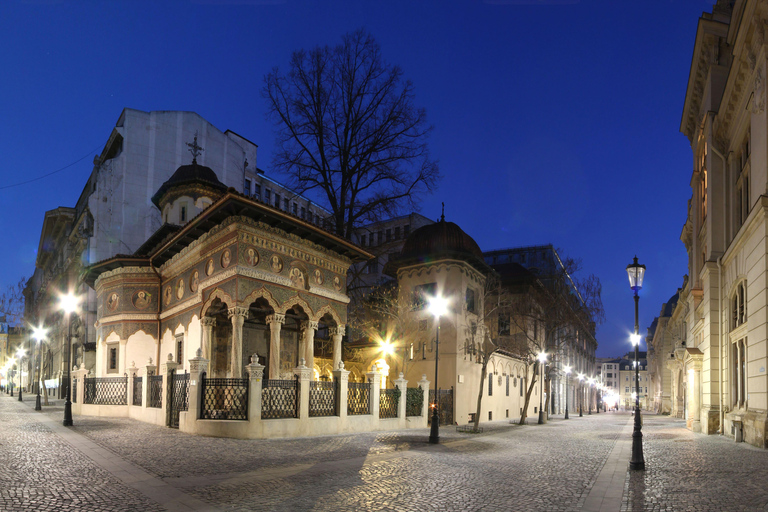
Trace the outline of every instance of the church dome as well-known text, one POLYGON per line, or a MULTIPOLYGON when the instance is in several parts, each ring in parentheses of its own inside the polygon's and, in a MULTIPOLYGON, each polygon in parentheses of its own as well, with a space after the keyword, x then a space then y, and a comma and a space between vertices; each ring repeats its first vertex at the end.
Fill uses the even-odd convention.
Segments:
POLYGON ((211 168, 198 164, 193 160, 192 164, 180 166, 168 180, 164 182, 153 196, 151 201, 162 210, 162 205, 167 202, 165 196, 167 192, 178 187, 184 187, 197 185, 205 189, 212 189, 216 191, 226 192, 227 188, 218 178, 215 173, 211 168))
POLYGON ((456 259, 468 262, 483 273, 490 269, 483 259, 483 254, 477 243, 456 224, 452 222, 446 222, 442 217, 439 222, 423 226, 413 231, 406 240, 399 256, 390 260, 393 271, 407 265, 432 262, 444 259, 456 259))

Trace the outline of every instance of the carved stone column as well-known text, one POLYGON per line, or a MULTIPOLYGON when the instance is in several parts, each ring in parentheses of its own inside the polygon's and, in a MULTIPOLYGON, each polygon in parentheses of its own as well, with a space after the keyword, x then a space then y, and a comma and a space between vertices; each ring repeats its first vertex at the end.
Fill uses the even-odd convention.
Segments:
POLYGON ((213 333, 213 329, 216 324, 216 320, 212 317, 203 317, 201 320, 201 327, 202 325, 201 333, 202 337, 201 342, 202 356, 210 361, 212 358, 211 346, 213 333))
POLYGON ((248 308, 242 307, 233 307, 228 310, 228 316, 232 323, 233 328, 232 335, 230 370, 230 377, 235 378, 242 378, 242 348, 243 342, 242 338, 243 330, 243 324, 249 313, 248 308))
POLYGON ((329 333, 332 337, 333 345, 333 368, 335 369, 339 368, 339 364, 342 359, 342 350, 341 346, 342 338, 345 333, 345 325, 341 325, 334 328, 329 328, 329 333))
POLYGON ((306 361, 306 366, 311 369, 310 380, 314 380, 314 341, 315 333, 318 328, 318 322, 314 321, 302 322, 304 351, 302 355, 306 361))
POLYGON ((266 317, 266 322, 270 327, 270 339, 269 362, 269 379, 280 379, 280 333, 282 324, 285 322, 285 315, 276 313, 266 317))

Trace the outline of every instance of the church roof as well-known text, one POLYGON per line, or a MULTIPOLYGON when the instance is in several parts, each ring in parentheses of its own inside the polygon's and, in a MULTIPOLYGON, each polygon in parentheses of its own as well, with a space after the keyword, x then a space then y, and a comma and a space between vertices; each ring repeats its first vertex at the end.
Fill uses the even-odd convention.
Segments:
POLYGON ((211 168, 198 164, 195 159, 191 164, 180 166, 168 180, 164 182, 151 199, 154 204, 161 209, 161 201, 166 193, 173 188, 186 185, 201 185, 207 188, 211 188, 217 191, 224 192, 228 189, 218 178, 215 173, 211 168))

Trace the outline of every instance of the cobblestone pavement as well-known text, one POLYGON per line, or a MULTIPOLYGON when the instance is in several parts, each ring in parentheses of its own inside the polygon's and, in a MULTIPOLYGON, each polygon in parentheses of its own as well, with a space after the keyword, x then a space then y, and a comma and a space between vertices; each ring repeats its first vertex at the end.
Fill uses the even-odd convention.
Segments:
POLYGON ((737 443, 726 437, 695 434, 684 428, 684 421, 655 416, 645 416, 643 424, 645 471, 627 473, 622 508, 627 511, 768 511, 768 488, 765 475, 768 475, 768 451, 756 448, 745 443, 737 443))
MULTIPOLYGON (((515 426, 503 421, 485 424, 485 434, 459 434, 452 428, 441 428, 441 445, 428 445, 428 429, 280 440, 235 440, 191 436, 178 431, 121 418, 75 417, 75 432, 90 443, 108 449, 114 458, 139 467, 157 482, 203 505, 183 510, 240 511, 360 511, 466 510, 471 511, 585 511, 590 507, 587 498, 608 459, 620 452, 614 448, 627 441, 627 426, 632 417, 625 413, 603 413, 569 419, 554 418, 546 425, 515 426)), ((623 489, 619 478, 616 491, 624 496, 613 508, 625 510, 768 510, 768 490, 755 475, 768 470, 768 452, 722 438, 689 433, 681 421, 666 417, 644 416, 646 473, 627 473, 623 489)), ((7 398, 0 398, 0 425, 11 427, 0 431, 0 460, 11 460, 15 453, 5 452, 15 436, 26 436, 26 470, 16 470, 12 464, 0 468, 1 481, 24 480, 0 491, 0 511, 5 503, 14 505, 7 510, 49 510, 24 504, 30 487, 52 497, 50 510, 159 510, 156 503, 144 503, 145 497, 79 455, 35 420, 47 416, 60 422, 62 415, 60 404, 45 409, 43 416, 31 410, 32 402, 7 408, 7 398), (79 508, 68 501, 60 509, 53 506, 66 489, 71 489, 70 495, 92 500, 79 508), (59 475, 66 473, 86 475, 70 481, 59 475), (79 465, 76 472, 69 471, 72 464, 79 465)))

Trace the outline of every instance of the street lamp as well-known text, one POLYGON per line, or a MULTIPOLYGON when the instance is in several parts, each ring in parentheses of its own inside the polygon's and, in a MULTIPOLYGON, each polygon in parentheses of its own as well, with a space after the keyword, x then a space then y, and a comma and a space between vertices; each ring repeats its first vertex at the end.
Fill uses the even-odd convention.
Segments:
POLYGON ((22 401, 23 376, 23 359, 25 355, 25 351, 21 346, 16 353, 18 357, 18 370, 19 376, 18 397, 18 401, 22 401))
POLYGON ((547 354, 544 352, 540 352, 537 357, 540 364, 540 402, 538 421, 538 424, 545 424, 545 419, 543 407, 543 369, 544 365, 546 362, 547 354))
POLYGON ((565 393, 566 397, 565 402, 565 414, 564 419, 569 419, 568 402, 568 388, 569 376, 571 372, 571 367, 569 366, 565 366, 564 368, 564 372, 566 376, 565 383, 565 393))
POLYGON ((10 396, 14 398, 14 386, 13 377, 15 376, 15 372, 13 369, 14 365, 16 364, 16 360, 14 358, 10 358, 8 362, 9 368, 8 372, 10 377, 10 396))
POLYGON ((37 327, 33 329, 33 336, 37 342, 37 364, 36 395, 35 411, 41 411, 40 381, 41 379, 41 366, 40 362, 41 358, 41 341, 46 338, 47 330, 41 327, 37 327))
POLYGON ((583 382, 585 378, 585 375, 580 373, 579 375, 578 373, 578 379, 580 384, 579 401, 579 417, 583 417, 583 409, 582 405, 583 401, 583 382))
POLYGON ((591 407, 592 389, 594 388, 595 382, 594 378, 589 377, 588 381, 587 394, 588 415, 591 415, 591 407))
POLYGON ((639 327, 639 297, 638 293, 642 286, 646 266, 638 263, 637 257, 635 256, 632 263, 626 267, 630 282, 630 286, 634 293, 635 315, 635 319, 634 332, 631 337, 631 341, 635 347, 635 382, 636 386, 635 411, 632 450, 632 455, 629 466, 633 470, 645 470, 642 442, 642 427, 639 404, 639 366, 637 363, 639 359, 639 346, 640 342, 639 327))
POLYGON ((429 441, 432 445, 439 443, 439 426, 438 403, 439 398, 437 385, 438 379, 439 334, 440 330, 440 317, 446 314, 448 301, 447 299, 438 295, 429 299, 428 311, 435 317, 436 323, 435 358, 435 400, 433 407, 431 426, 429 441))
POLYGON ((70 293, 59 297, 59 307, 65 313, 66 321, 67 364, 66 368, 67 372, 66 377, 66 396, 65 400, 63 426, 73 426, 71 403, 71 335, 70 330, 71 318, 71 314, 77 310, 79 301, 77 297, 70 293))

